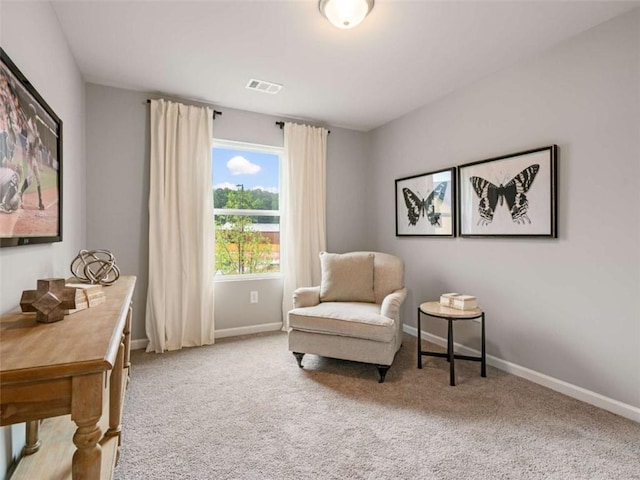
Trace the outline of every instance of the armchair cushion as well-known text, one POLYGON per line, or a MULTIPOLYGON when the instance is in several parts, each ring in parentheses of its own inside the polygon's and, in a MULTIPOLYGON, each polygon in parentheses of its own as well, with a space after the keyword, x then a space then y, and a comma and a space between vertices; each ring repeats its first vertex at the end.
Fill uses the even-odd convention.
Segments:
POLYGON ((380 304, 352 302, 324 302, 312 307, 292 309, 289 313, 289 322, 291 329, 308 332, 359 338, 381 342, 392 342, 398 321, 381 315, 380 304))
POLYGON ((320 302, 375 302, 374 281, 374 254, 369 252, 362 252, 339 254, 321 252, 320 257, 322 280, 320 288, 320 302))

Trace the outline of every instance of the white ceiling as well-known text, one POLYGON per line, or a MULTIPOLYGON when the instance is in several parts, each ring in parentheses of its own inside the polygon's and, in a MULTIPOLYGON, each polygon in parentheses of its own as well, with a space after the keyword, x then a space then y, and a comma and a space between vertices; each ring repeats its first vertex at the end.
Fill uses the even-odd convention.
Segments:
POLYGON ((370 130, 561 41, 640 5, 638 1, 501 1, 411 1, 377 0, 374 9, 361 25, 351 30, 336 29, 319 13, 316 0, 280 1, 182 1, 56 1, 51 1, 84 78, 90 82, 198 100, 220 106, 301 119, 365 131, 370 130), (245 88, 250 77, 285 85, 278 95, 263 94, 245 88))

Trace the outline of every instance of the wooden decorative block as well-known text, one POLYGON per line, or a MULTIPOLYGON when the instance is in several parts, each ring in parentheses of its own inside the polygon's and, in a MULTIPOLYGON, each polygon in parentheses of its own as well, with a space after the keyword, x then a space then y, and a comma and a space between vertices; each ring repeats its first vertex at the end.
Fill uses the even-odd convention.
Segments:
POLYGON ((76 305, 76 297, 75 288, 70 288, 65 286, 65 279, 51 278, 46 279, 39 279, 37 282, 37 290, 33 290, 23 291, 20 304, 21 308, 23 312, 36 312, 36 321, 44 323, 50 323, 62 320, 64 317, 64 309, 74 309, 76 305))

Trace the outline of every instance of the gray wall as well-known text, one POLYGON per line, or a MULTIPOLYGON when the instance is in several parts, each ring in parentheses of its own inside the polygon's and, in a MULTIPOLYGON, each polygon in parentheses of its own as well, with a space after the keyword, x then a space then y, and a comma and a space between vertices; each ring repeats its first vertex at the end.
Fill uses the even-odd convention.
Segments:
MULTIPOLYGON (((149 139, 147 98, 152 98, 151 94, 91 84, 87 84, 87 236, 89 248, 107 248, 113 252, 123 273, 137 275, 138 281, 134 302, 133 339, 146 339, 144 324, 144 308, 146 301, 148 262, 148 194, 149 188, 148 147, 149 139)), ((367 166, 367 134, 338 128, 331 128, 328 145, 327 173, 328 197, 328 250, 343 251, 366 248, 372 244, 365 232, 368 226, 361 210, 365 207, 367 186, 361 177, 367 166)), ((215 312, 216 330, 237 328, 281 322, 282 283, 280 279, 217 282, 215 286, 215 312), (248 301, 251 289, 259 292, 260 303, 251 305, 248 301)), ((214 138, 277 146, 283 146, 282 131, 274 124, 283 118, 219 107, 224 113, 214 121, 214 138)))
MULTIPOLYGON (((22 290, 35 288, 37 278, 70 276, 69 265, 79 250, 85 246, 85 164, 84 127, 85 121, 84 84, 61 31, 56 16, 48 3, 17 3, 3 1, 1 7, 0 44, 13 61, 62 120, 63 128, 63 242, 54 244, 13 247, 0 249, 0 312, 4 313, 18 308, 22 290)), ((24 442, 24 424, 0 429, 0 476, 3 476, 12 459, 19 454, 24 442)))
MULTIPOLYGON (((373 172, 372 176, 373 206, 368 210, 378 248, 403 256, 407 266, 406 282, 410 291, 404 312, 407 323, 415 326, 416 307, 421 303, 450 291, 475 294, 487 313, 488 354, 640 408, 640 322, 635 304, 640 297, 640 187, 640 10, 635 10, 573 38, 538 56, 459 91, 372 132, 373 172), (394 237, 394 179, 551 144, 559 145, 559 239, 451 239, 394 237)), ((470 347, 478 349, 478 326, 471 324, 456 338, 470 347)), ((447 335, 436 319, 422 328, 441 337, 447 335)))
POLYGON ((107 249, 113 253, 122 275, 137 275, 137 283, 133 298, 134 312, 131 335, 133 340, 145 338, 144 319, 144 307, 146 299, 148 255, 144 254, 148 247, 148 215, 147 206, 149 187, 148 146, 148 121, 146 96, 141 93, 102 87, 86 83, 86 105, 87 119, 86 134, 87 158, 87 248, 107 249))

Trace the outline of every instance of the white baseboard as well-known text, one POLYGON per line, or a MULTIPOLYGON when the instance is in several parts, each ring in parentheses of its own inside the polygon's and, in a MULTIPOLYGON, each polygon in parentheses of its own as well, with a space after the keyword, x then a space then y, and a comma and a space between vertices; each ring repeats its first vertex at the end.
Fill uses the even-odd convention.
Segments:
MULTIPOLYGON (((526 379, 571 397, 603 409, 640 423, 640 408, 609 398, 597 393, 569 383, 487 354, 486 358, 487 364, 509 373, 526 379)), ((446 348, 447 339, 422 331, 422 339, 446 348)), ((456 351, 466 355, 479 356, 480 352, 455 342, 456 351)), ((403 329, 407 334, 417 337, 417 328, 407 325, 403 325, 403 329)))
POLYGON ((215 338, 222 338, 229 337, 252 334, 273 331, 277 331, 282 329, 282 322, 278 322, 276 323, 262 324, 243 327, 229 328, 227 329, 215 330, 215 338))
MULTIPOLYGON (((282 329, 282 325, 281 321, 276 323, 262 324, 249 326, 232 328, 215 330, 214 337, 217 338, 221 338, 252 334, 273 331, 277 331, 282 329)), ((131 340, 131 350, 145 349, 148 344, 148 339, 143 339, 131 340)))
POLYGON ((148 339, 144 338, 145 339, 141 339, 131 340, 131 344, 130 346, 131 350, 133 350, 146 349, 146 348, 148 344, 148 339))

